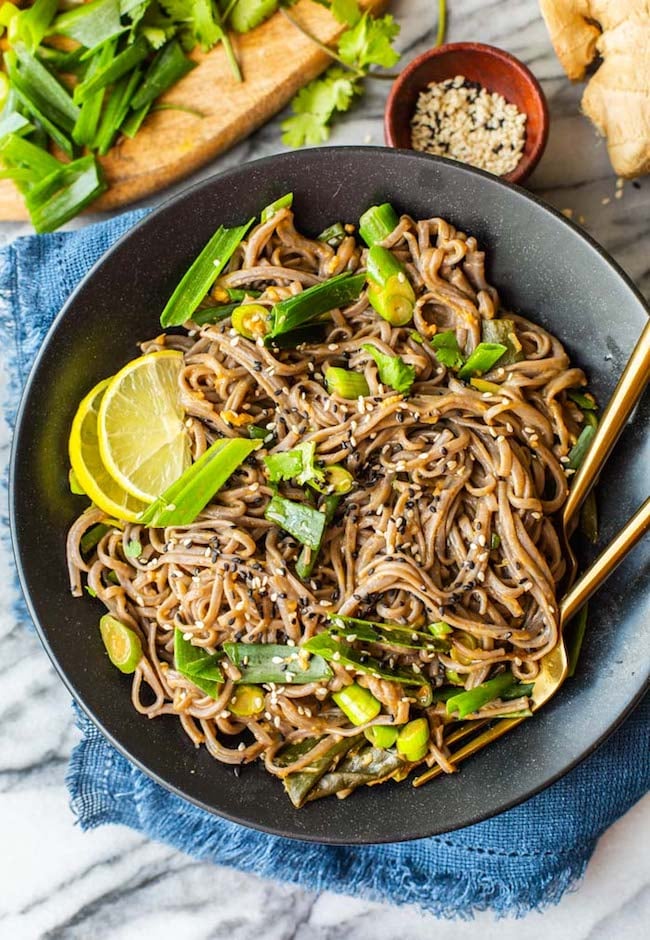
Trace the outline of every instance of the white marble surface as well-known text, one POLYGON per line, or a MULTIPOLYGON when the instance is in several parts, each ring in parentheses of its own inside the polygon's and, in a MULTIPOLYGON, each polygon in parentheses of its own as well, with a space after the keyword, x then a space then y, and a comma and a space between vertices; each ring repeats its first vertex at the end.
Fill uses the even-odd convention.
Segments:
MULTIPOLYGON (((31 938, 107 938, 125 940, 165 933, 181 940, 198 938, 332 940, 383 940, 396 935, 412 940, 434 936, 441 940, 459 940, 479 936, 487 940, 541 940, 550 935, 559 940, 636 940, 647 935, 650 906, 650 799, 646 798, 605 834, 577 891, 543 914, 529 914, 524 921, 498 921, 487 912, 468 924, 439 921, 414 909, 400 909, 327 894, 319 895, 196 861, 117 826, 84 833, 74 826, 63 784, 67 761, 75 739, 68 696, 36 641, 11 615, 12 560, 4 551, 0 558, 0 664, 3 692, 0 702, 0 937, 24 940, 31 938)), ((568 209, 611 252, 645 292, 650 295, 650 179, 643 180, 639 189, 627 183, 619 200, 604 146, 577 109, 581 90, 568 84, 553 54, 535 0, 450 0, 450 40, 481 40, 505 47, 528 63, 543 82, 553 118, 548 150, 529 187, 560 209, 568 209)), ((381 143, 385 83, 378 83, 332 135, 332 143, 381 143)), ((434 0, 398 0, 393 6, 403 26, 401 42, 406 62, 433 43, 436 25, 434 0)), ((282 150, 277 120, 195 178, 241 161, 282 150)), ((0 225, 0 244, 30 230, 26 225, 0 225)), ((9 436, 3 427, 0 438, 1 458, 6 458, 9 436)))

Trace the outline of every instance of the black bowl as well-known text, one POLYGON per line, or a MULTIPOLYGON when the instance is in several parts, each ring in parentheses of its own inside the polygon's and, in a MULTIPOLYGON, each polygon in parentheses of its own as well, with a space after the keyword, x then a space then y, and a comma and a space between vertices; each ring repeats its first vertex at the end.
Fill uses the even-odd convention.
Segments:
MULTIPOLYGON (((15 435, 11 476, 11 514, 17 565, 30 610, 46 650, 74 697, 120 751, 162 784, 207 809, 249 826, 300 839, 334 843, 361 843, 412 839, 451 830, 486 818, 520 802, 558 778, 600 744, 640 698, 647 683, 650 658, 650 581, 646 577, 650 546, 639 547, 602 589, 591 609, 589 628, 578 674, 540 714, 465 764, 461 773, 415 790, 407 783, 360 790, 346 801, 326 800, 295 811, 278 783, 257 766, 244 768, 240 778, 189 743, 176 719, 147 720, 132 710, 128 680, 108 663, 97 628, 101 606, 88 596, 74 601, 69 594, 65 561, 65 531, 84 503, 67 491, 67 437, 76 405, 89 388, 137 354, 135 342, 159 333, 158 314, 183 272, 219 224, 236 225, 282 194, 292 190, 299 226, 312 235, 338 220, 354 222, 368 205, 387 200, 418 218, 440 215, 477 237, 488 252, 490 280, 514 309, 541 322, 565 342, 574 360, 583 366, 600 401, 607 400, 648 314, 642 299, 620 269, 581 231, 527 193, 460 164, 413 153, 377 148, 327 148, 273 156, 229 171, 190 188, 144 219, 108 252, 73 293, 48 334, 26 388, 15 435)), ((602 541, 608 540, 647 495, 647 468, 650 464, 646 400, 606 468, 600 488, 602 541)))

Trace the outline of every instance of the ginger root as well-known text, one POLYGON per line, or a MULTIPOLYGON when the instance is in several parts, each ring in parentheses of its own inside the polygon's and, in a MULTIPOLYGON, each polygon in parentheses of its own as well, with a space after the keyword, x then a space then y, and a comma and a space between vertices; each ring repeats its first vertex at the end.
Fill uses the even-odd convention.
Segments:
POLYGON ((583 80, 587 68, 599 54, 603 61, 589 80, 582 99, 582 109, 606 138, 611 163, 618 176, 630 178, 650 172, 650 0, 540 0, 540 6, 556 53, 568 77, 573 80, 583 80))

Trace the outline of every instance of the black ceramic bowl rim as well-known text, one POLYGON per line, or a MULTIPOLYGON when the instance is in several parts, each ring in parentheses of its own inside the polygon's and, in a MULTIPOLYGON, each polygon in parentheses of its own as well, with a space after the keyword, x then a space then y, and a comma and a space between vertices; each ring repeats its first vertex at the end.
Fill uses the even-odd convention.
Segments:
MULTIPOLYGON (((499 800, 487 810, 478 809, 449 825, 421 828, 407 822, 402 833, 373 832, 371 837, 356 833, 314 835, 301 827, 291 829, 232 813, 186 792, 182 787, 160 775, 130 751, 82 699, 74 684, 74 677, 67 674, 59 663, 49 640, 48 631, 39 618, 29 588, 21 554, 16 509, 16 487, 25 412, 43 359, 52 338, 85 285, 93 279, 98 269, 134 235, 182 202, 203 189, 209 189, 216 180, 225 180, 246 170, 270 167, 279 162, 297 160, 308 154, 324 154, 333 159, 343 154, 349 160, 376 155, 378 159, 387 154, 398 160, 405 158, 453 167, 460 180, 465 175, 483 178, 494 186, 516 191, 525 200, 532 202, 574 232, 575 236, 591 248, 616 277, 621 280, 646 313, 650 313, 643 297, 629 277, 595 240, 556 210, 523 189, 480 170, 443 158, 391 148, 354 146, 317 148, 305 151, 273 155, 232 168, 201 181, 166 200, 127 231, 102 255, 73 291, 52 323, 36 357, 24 388, 16 420, 12 444, 9 478, 10 526, 17 571, 29 613, 35 625, 39 638, 55 668, 74 699, 115 748, 142 771, 168 790, 210 812, 240 824, 275 835, 326 844, 366 844, 413 840, 452 831, 493 817, 527 800, 552 784, 590 756, 620 725, 641 700, 650 685, 650 675, 611 720, 604 732, 588 742, 557 772, 545 777, 514 796, 499 800)), ((142 734, 147 735, 149 723, 142 717, 142 734)), ((233 786, 246 786, 245 779, 233 779, 233 786)))

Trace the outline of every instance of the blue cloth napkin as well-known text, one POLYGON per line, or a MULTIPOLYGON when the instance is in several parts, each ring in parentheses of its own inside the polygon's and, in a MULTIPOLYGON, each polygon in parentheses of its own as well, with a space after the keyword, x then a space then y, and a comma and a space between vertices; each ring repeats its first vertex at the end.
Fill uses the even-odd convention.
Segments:
MULTIPOLYGON (((67 779, 73 812, 84 830, 108 823, 121 823, 202 859, 302 885, 313 890, 329 890, 397 903, 413 903, 440 916, 465 916, 482 909, 519 914, 554 903, 581 877, 599 836, 650 788, 650 701, 648 697, 623 726, 592 757, 547 790, 518 807, 492 820, 446 835, 404 844, 351 847, 318 846, 266 835, 210 815, 160 787, 116 752, 84 714, 76 714, 82 738, 73 752, 67 779)), ((142 213, 130 213, 77 232, 22 238, 0 251, 0 349, 6 360, 4 375, 8 375, 7 418, 12 423, 20 391, 47 328, 74 286, 109 245, 133 224, 142 213)), ((25 607, 20 603, 19 620, 29 622, 25 607)))

